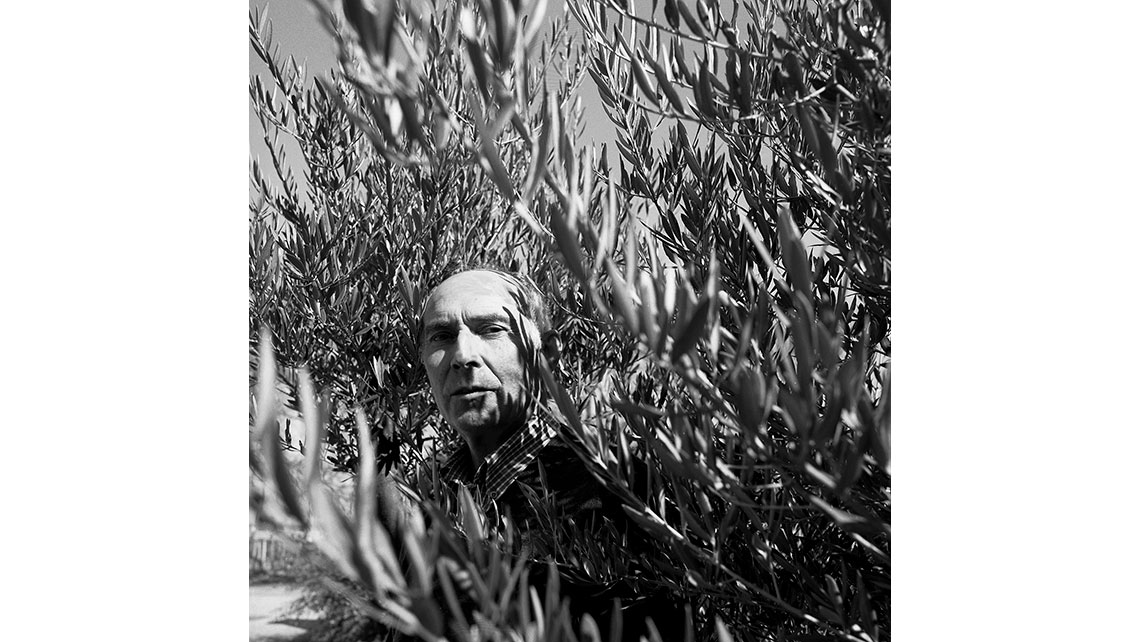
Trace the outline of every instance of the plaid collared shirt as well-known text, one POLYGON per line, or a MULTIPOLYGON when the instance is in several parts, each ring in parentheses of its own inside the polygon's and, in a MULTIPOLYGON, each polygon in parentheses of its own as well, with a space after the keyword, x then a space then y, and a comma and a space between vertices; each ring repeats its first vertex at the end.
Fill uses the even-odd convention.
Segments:
POLYGON ((538 455, 554 438, 557 432, 551 422, 540 417, 541 412, 536 412, 526 424, 512 435, 475 469, 468 448, 462 444, 440 465, 439 472, 440 479, 448 483, 458 482, 476 487, 478 496, 484 501, 499 499, 524 470, 534 462, 538 455))

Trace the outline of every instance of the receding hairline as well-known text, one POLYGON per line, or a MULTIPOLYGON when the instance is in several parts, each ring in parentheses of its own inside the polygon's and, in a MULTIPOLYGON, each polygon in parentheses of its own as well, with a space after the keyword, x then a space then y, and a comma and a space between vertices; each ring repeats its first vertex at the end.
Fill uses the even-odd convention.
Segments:
POLYGON ((551 329, 550 313, 546 308, 546 298, 533 281, 527 277, 491 267, 473 267, 452 272, 430 289, 423 302, 416 321, 417 329, 415 340, 421 345, 425 328, 423 321, 430 303, 441 287, 457 277, 479 272, 497 276, 507 287, 507 293, 515 302, 519 313, 532 321, 541 333, 551 329))
POLYGON ((450 274, 432 288, 431 293, 451 280, 476 273, 482 273, 494 275, 500 278, 500 280, 516 287, 522 287, 522 279, 515 275, 502 271, 489 268, 472 268, 455 272, 450 274))
POLYGON ((484 268, 475 268, 454 273, 448 276, 429 290, 424 300, 420 313, 421 318, 440 289, 454 279, 476 273, 484 273, 499 277, 499 281, 507 285, 507 294, 512 296, 517 294, 521 298, 525 300, 526 288, 521 279, 506 273, 484 268))

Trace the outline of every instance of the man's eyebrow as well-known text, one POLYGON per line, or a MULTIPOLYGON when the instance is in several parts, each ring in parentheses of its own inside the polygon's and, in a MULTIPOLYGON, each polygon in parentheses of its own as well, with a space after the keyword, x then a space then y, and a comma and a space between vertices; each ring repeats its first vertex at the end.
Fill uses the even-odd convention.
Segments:
POLYGON ((504 312, 491 312, 486 314, 474 315, 470 318, 472 322, 487 322, 491 321, 504 322, 510 321, 508 315, 504 312))
MULTIPOLYGON (((489 312, 489 313, 469 315, 463 323, 471 325, 493 322, 503 323, 507 323, 511 320, 505 312, 489 312)), ((424 332, 443 329, 453 329, 459 324, 453 320, 435 320, 424 325, 424 332)))

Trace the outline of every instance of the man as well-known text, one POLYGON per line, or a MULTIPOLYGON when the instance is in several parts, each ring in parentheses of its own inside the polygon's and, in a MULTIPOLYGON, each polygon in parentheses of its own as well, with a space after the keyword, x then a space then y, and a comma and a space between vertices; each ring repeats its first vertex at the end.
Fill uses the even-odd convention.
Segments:
POLYGON ((532 283, 510 274, 493 270, 469 270, 452 275, 434 289, 425 303, 419 333, 420 359, 425 366, 434 398, 447 424, 457 432, 464 444, 440 466, 440 476, 444 483, 469 485, 484 506, 510 514, 525 524, 533 517, 522 487, 538 488, 541 467, 546 474, 546 484, 561 509, 572 516, 602 509, 597 483, 558 435, 555 424, 544 414, 537 371, 537 351, 556 364, 562 350, 559 334, 552 326, 542 296, 532 283))
MULTIPOLYGON (((545 486, 563 517, 596 520, 602 508, 624 520, 617 500, 603 502, 597 483, 566 443, 544 407, 537 369, 539 352, 553 365, 561 355, 561 338, 551 323, 541 292, 528 280, 498 270, 478 269, 456 272, 433 289, 424 304, 417 330, 420 359, 426 370, 434 399, 446 423, 458 434, 463 445, 438 464, 439 482, 453 490, 463 484, 494 518, 510 515, 517 525, 528 527, 539 517, 527 495, 545 486)), ((380 480, 379 506, 381 519, 390 530, 400 530, 410 505, 389 478, 380 480)), ((432 474, 430 466, 423 473, 432 474)))
MULTIPOLYGON (((566 442, 572 436, 562 435, 545 411, 537 371, 537 352, 556 363, 561 351, 561 339, 552 325, 541 294, 531 282, 504 272, 482 269, 459 272, 447 278, 430 293, 422 312, 418 334, 420 358, 426 370, 434 398, 446 423, 460 436, 463 445, 439 465, 438 478, 446 486, 465 485, 492 518, 510 517, 522 530, 534 559, 551 558, 550 552, 563 549, 558 535, 570 532, 586 533, 595 546, 606 540, 616 550, 630 529, 619 500, 604 491, 566 442)), ((559 583, 575 617, 590 611, 606 626, 614 598, 623 599, 626 626, 624 639, 636 640, 642 634, 645 615, 653 615, 660 623, 679 613, 674 602, 650 601, 623 581, 598 582, 561 566, 559 583), (673 612, 662 617, 662 603, 673 612)), ((390 484, 382 485, 381 511, 389 528, 402 522, 402 513, 393 510, 401 498, 390 484)), ((545 584, 545 564, 531 568, 531 586, 545 584)))

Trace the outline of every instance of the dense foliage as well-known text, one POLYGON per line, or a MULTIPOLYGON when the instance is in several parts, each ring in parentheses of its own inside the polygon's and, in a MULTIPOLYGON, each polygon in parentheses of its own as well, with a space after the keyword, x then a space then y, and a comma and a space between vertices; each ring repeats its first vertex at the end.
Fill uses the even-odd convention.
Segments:
POLYGON ((438 0, 434 3, 347 0, 322 12, 340 47, 342 73, 314 86, 272 52, 263 16, 251 15, 251 42, 271 71, 272 87, 252 76, 251 98, 273 153, 272 169, 253 165, 250 228, 251 354, 260 374, 252 431, 251 465, 297 522, 307 527, 359 593, 358 608, 397 630, 426 638, 495 639, 515 631, 536 639, 604 639, 588 617, 575 628, 554 584, 542 595, 528 593, 523 567, 549 562, 602 581, 623 574, 678 596, 696 637, 889 639, 890 515, 890 7, 884 2, 718 2, 672 0, 635 11, 635 3, 567 0, 583 38, 571 42, 563 20, 543 21, 543 0, 438 0), (548 295, 566 346, 557 372, 542 377, 569 430, 584 437, 579 455, 654 543, 633 555, 604 549, 570 533, 560 555, 529 561, 468 497, 437 498, 438 489, 417 489, 430 526, 390 535, 372 518, 376 463, 411 470, 441 430, 410 335, 423 295, 450 268, 475 263, 528 272, 548 295), (584 145, 576 93, 582 81, 593 83, 617 131, 616 155, 584 145), (305 421, 306 463, 300 493, 285 469, 276 426, 280 398, 286 415, 305 421), (356 503, 346 514, 320 484, 321 462, 358 471, 356 503), (282 135, 296 140, 306 168, 306 189, 289 172, 282 135), (390 538, 402 538, 410 560, 402 567, 390 538), (648 469, 648 479, 634 489, 634 462, 648 469), (475 603, 476 622, 468 621, 458 603, 475 603), (551 68, 560 72, 556 90, 546 88, 551 68))

